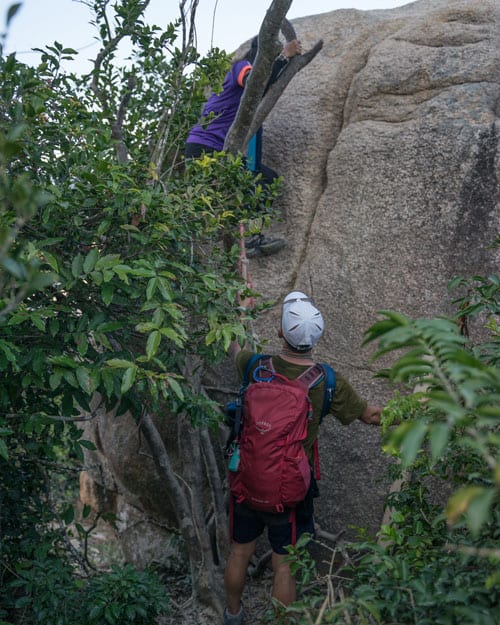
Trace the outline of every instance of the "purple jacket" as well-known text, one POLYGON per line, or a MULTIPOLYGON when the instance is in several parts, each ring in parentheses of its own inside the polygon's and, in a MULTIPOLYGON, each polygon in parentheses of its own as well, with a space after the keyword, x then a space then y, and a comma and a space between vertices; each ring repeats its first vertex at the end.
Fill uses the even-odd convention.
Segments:
POLYGON ((191 129, 186 142, 205 145, 212 150, 222 151, 226 135, 235 118, 243 92, 245 78, 252 68, 251 64, 245 59, 232 65, 224 80, 222 90, 218 95, 213 93, 204 106, 200 122, 191 129), (211 113, 213 118, 209 122, 205 121, 211 113))

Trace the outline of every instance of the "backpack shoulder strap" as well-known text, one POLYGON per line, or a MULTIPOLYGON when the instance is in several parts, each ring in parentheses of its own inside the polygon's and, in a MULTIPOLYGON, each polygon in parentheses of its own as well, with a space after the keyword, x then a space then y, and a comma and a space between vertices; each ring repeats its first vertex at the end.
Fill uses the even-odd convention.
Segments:
POLYGON ((300 383, 300 385, 308 391, 316 386, 322 380, 324 376, 324 372, 321 366, 317 364, 311 366, 295 379, 296 382, 300 383))
POLYGON ((254 353, 249 359, 246 364, 243 374, 243 378, 241 387, 243 392, 244 392, 249 384, 250 380, 250 375, 252 370, 257 362, 262 359, 269 359, 270 361, 270 356, 258 353, 254 353))
POLYGON ((328 365, 322 362, 319 366, 323 369, 325 378, 324 393, 324 399, 321 413, 320 422, 329 411, 332 403, 335 392, 336 386, 336 374, 333 368, 328 365))
POLYGON ((297 379, 303 386, 309 390, 315 387, 324 379, 324 398, 320 418, 320 422, 329 411, 334 396, 336 384, 336 375, 334 370, 328 365, 324 363, 318 364, 313 365, 299 376, 297 379))

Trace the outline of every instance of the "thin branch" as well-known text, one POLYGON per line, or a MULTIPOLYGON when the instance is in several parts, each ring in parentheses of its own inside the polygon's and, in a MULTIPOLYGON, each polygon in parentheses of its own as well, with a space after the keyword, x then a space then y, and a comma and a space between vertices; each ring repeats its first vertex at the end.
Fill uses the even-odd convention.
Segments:
MULTIPOLYGON (((99 85, 99 76, 102 64, 106 58, 116 49, 121 40, 125 37, 130 36, 130 30, 131 24, 127 24, 128 28, 125 30, 121 30, 113 37, 111 33, 111 28, 107 19, 106 11, 103 9, 103 16, 110 39, 98 54, 94 62, 94 68, 92 72, 92 79, 90 87, 101 104, 103 110, 107 116, 111 126, 112 136, 116 141, 116 152, 118 161, 124 165, 128 160, 128 150, 124 141, 122 128, 126 109, 129 103, 133 88, 135 87, 136 81, 134 76, 129 77, 126 90, 119 105, 118 111, 115 119, 112 118, 108 94, 99 85)), ((151 0, 143 0, 142 10, 143 14, 151 0)))
POLYGON ((287 18, 284 18, 281 25, 281 30, 287 42, 293 41, 293 40, 297 39, 297 35, 295 29, 291 23, 287 18))
POLYGON ((218 0, 216 0, 214 4, 214 6, 212 18, 211 35, 210 48, 213 48, 214 33, 215 25, 216 13, 218 4, 218 0))
POLYGON ((4 417, 6 419, 21 419, 30 418, 37 416, 50 419, 50 420, 66 422, 86 422, 91 421, 97 417, 97 411, 101 406, 103 402, 102 400, 97 407, 92 411, 84 416, 82 415, 77 417, 62 415, 56 415, 40 414, 36 415, 36 413, 29 414, 19 413, 4 413, 0 412, 0 416, 4 417))
POLYGON ((345 530, 340 530, 337 534, 333 534, 327 531, 320 528, 316 522, 316 528, 315 526, 316 533, 318 537, 329 541, 337 545, 339 538, 345 533, 345 530))
POLYGON ((45 470, 41 470, 45 484, 47 500, 48 505, 62 535, 63 540, 69 551, 87 576, 89 573, 89 564, 80 554, 70 539, 67 532, 66 525, 57 511, 56 508, 53 496, 52 486, 52 482, 49 478, 49 476, 45 470))
POLYGON ((136 86, 136 78, 134 75, 130 75, 128 79, 126 89, 119 106, 116 121, 111 121, 111 137, 117 142, 115 147, 119 164, 126 164, 128 160, 128 150, 123 138, 123 125, 126 109, 130 101, 134 87, 136 86))
POLYGON ((174 116, 171 112, 176 110, 180 101, 181 95, 182 79, 187 63, 188 56, 196 38, 195 19, 199 0, 194 0, 190 6, 189 23, 189 33, 187 34, 188 29, 185 8, 186 0, 182 0, 179 5, 182 25, 182 51, 179 62, 177 71, 176 84, 174 88, 175 98, 173 102, 161 113, 158 124, 157 140, 152 153, 151 160, 155 179, 159 179, 161 174, 162 167, 169 144, 169 137, 173 124, 173 120, 174 116))

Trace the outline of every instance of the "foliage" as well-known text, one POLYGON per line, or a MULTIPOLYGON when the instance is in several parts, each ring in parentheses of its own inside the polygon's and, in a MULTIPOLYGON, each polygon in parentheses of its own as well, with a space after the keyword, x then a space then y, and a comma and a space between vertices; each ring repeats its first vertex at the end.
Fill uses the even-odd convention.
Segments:
POLYGON ((128 623, 135 625, 149 625, 154 618, 168 610, 168 602, 165 594, 165 590, 155 575, 149 571, 139 572, 128 564, 122 569, 115 566, 110 572, 91 579, 87 591, 88 596, 93 598, 87 615, 80 621, 88 625, 98 625, 103 622, 113 625, 128 623))
POLYGON ((113 566, 111 570, 85 579, 76 578, 70 563, 60 558, 48 557, 48 554, 39 554, 40 558, 25 562, 19 571, 19 578, 10 586, 16 595, 7 602, 15 605, 19 620, 27 625, 37 624, 54 625, 99 625, 104 622, 113 625, 121 623, 139 625, 150 625, 156 617, 168 611, 168 600, 163 587, 157 575, 150 571, 137 571, 130 564, 121 568, 113 566))
POLYGON ((498 317, 500 310, 500 282, 497 276, 475 277, 470 280, 459 278, 450 283, 451 288, 460 287, 465 294, 455 300, 458 308, 455 319, 412 319, 390 310, 366 332, 366 342, 377 341, 376 358, 396 354, 395 361, 378 373, 400 387, 383 411, 384 451, 395 459, 389 468, 390 482, 402 484, 386 499, 391 521, 381 527, 375 540, 361 535, 360 540, 344 546, 344 566, 323 577, 312 574, 310 557, 303 547, 293 552, 295 570, 306 572, 308 580, 315 580, 307 590, 305 599, 283 611, 280 617, 290 623, 310 624, 331 623, 403 623, 453 625, 464 622, 476 625, 496 625, 500 620, 500 551, 498 547, 500 535, 500 439, 499 434, 500 374, 497 367, 499 351, 498 317), (481 318, 486 329, 485 342, 475 344, 464 330, 473 316, 481 318))
MULTIPOLYGON (((221 360, 230 341, 246 334, 233 305, 243 283, 235 270, 239 247, 226 236, 255 214, 257 204, 267 212, 277 189, 265 190, 238 158, 220 155, 185 165, 180 157, 186 132, 198 114, 206 85, 219 83, 227 67, 227 55, 215 49, 203 60, 191 45, 178 47, 179 23, 164 31, 143 21, 144 3, 128 0, 115 3, 113 20, 108 0, 94 0, 93 5, 102 48, 90 77, 61 73, 61 61, 71 59, 77 52, 56 42, 42 50, 41 64, 35 69, 18 62, 14 55, 0 56, 0 496, 3 541, 0 553, 0 604, 14 610, 35 622, 69 622, 73 593, 83 593, 87 582, 75 587, 75 573, 85 581, 90 574, 88 565, 69 543, 65 525, 66 502, 54 501, 55 472, 69 465, 73 475, 84 460, 84 450, 94 446, 82 437, 83 420, 94 418, 89 401, 98 392, 107 407, 117 407, 118 414, 128 409, 138 419, 143 411, 187 415, 194 423, 217 424, 220 414, 185 373, 193 355, 203 368, 221 360), (134 46, 128 67, 115 66, 116 45, 126 36, 134 46), (58 592, 49 593, 50 582, 59 577, 58 592), (67 602, 67 615, 55 607, 67 602)), ((101 585, 101 591, 132 593, 129 613, 101 605, 106 622, 151 622, 152 611, 163 606, 150 580, 129 569, 90 579, 89 588, 101 585), (153 592, 150 609, 130 589, 138 582, 153 592)), ((85 623, 103 621, 96 602, 85 623)))
MULTIPOLYGON (((459 459, 468 458, 465 469, 456 462, 450 466, 455 480, 463 484, 449 500, 446 512, 451 524, 463 518, 472 533, 477 534, 489 518, 497 501, 500 482, 500 439, 497 432, 498 425, 500 392, 500 370, 490 363, 489 351, 481 355, 482 349, 468 347, 466 338, 460 334, 455 321, 444 319, 418 319, 413 321, 399 314, 385 312, 385 319, 373 325, 367 334, 367 341, 378 340, 379 348, 376 357, 394 350, 406 349, 389 370, 382 373, 393 381, 414 385, 423 385, 422 408, 415 418, 405 420, 391 432, 387 444, 400 452, 403 466, 408 467, 414 462, 425 443, 429 444, 431 461, 435 463, 447 453, 449 459, 453 452, 459 459)), ((496 311, 500 310, 498 301, 496 311)))

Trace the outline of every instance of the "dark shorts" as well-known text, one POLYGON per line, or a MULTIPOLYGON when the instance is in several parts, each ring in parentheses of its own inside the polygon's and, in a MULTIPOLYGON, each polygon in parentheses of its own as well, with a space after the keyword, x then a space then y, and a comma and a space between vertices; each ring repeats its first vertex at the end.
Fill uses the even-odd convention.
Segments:
POLYGON ((216 149, 207 145, 196 143, 185 143, 185 157, 186 159, 202 157, 205 154, 209 155, 215 153, 216 149))
MULTIPOLYGON (((233 516, 232 538, 234 542, 244 544, 256 540, 264 531, 267 526, 268 538, 273 552, 280 554, 287 554, 286 547, 292 544, 292 523, 290 519, 290 509, 280 513, 271 513, 254 510, 249 508, 243 503, 239 504, 234 501, 233 516)), ((304 532, 315 536, 314 519, 313 493, 310 491, 303 502, 298 505, 295 511, 296 521, 296 541, 304 532)))

